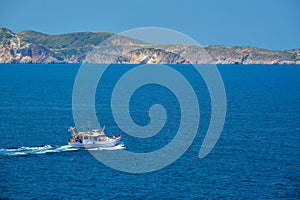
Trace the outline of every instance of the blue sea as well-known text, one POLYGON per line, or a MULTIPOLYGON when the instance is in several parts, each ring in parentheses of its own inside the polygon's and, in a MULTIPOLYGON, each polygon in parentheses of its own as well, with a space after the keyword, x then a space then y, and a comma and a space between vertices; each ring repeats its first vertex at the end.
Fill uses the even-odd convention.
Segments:
MULTIPOLYGON (((75 150, 66 145, 70 135, 66 130, 74 124, 72 112, 72 95, 74 80, 81 65, 60 65, 56 64, 42 65, 16 65, 0 65, 0 199, 216 199, 220 198, 235 199, 276 199, 281 198, 300 199, 300 67, 296 65, 218 65, 225 86, 227 101, 227 112, 223 131, 215 147, 205 158, 200 159, 198 153, 210 122, 211 103, 205 81, 188 65, 171 65, 175 70, 184 75, 191 84, 200 102, 201 118, 197 135, 188 150, 177 160, 163 169, 146 173, 129 173, 110 168, 97 160, 86 150, 75 150)), ((122 132, 114 120, 111 109, 110 99, 114 86, 121 76, 137 65, 110 65, 102 79, 102 86, 97 88, 96 99, 96 110, 99 121, 106 125, 106 134, 120 134, 127 151, 136 152, 149 152, 162 148, 174 138, 179 125, 180 109, 176 96, 169 90, 156 84, 145 85, 137 90, 131 98, 130 113, 135 123, 145 127, 150 121, 148 114, 150 105, 159 104, 167 109, 168 121, 159 134, 148 138, 136 138, 122 132)), ((117 153, 119 149, 113 149, 117 153)))

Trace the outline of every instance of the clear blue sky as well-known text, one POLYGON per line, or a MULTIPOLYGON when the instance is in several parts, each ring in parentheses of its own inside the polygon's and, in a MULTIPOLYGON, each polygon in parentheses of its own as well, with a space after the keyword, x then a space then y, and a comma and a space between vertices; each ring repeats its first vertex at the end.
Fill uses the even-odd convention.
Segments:
POLYGON ((10 0, 1 0, 0 5, 0 27, 6 27, 16 32, 24 30, 34 30, 50 34, 56 34, 83 31, 103 32, 101 31, 117 33, 130 29, 140 27, 155 26, 168 28, 176 30, 186 34, 193 38, 203 45, 217 44, 232 45, 248 45, 271 49, 285 49, 300 48, 300 0, 196 0, 192 1, 188 0, 183 1, 169 0, 153 0, 149 1, 137 0, 126 1, 124 0, 116 1, 112 0, 98 1, 87 0, 79 2, 75 1, 51 0, 28 0, 24 1, 10 0))

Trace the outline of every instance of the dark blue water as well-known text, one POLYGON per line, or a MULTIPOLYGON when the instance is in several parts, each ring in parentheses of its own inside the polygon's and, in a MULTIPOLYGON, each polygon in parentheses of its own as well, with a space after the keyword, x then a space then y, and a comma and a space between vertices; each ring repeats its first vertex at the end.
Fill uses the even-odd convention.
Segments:
MULTIPOLYGON (((197 198, 282 198, 300 199, 300 191, 300 66, 272 66, 256 65, 244 66, 228 65, 219 67, 225 85, 228 103, 226 120, 223 132, 217 144, 210 154, 203 159, 198 159, 198 153, 209 123, 210 105, 208 92, 202 79, 191 69, 181 65, 173 67, 188 78, 197 93, 201 107, 201 118, 200 127, 196 138, 185 154, 172 164, 161 170, 143 174, 130 174, 114 170, 102 164, 87 151, 82 150, 74 151, 66 146, 69 135, 67 128, 74 123, 72 117, 72 88, 79 65, 0 65, 0 72, 0 179, 0 198, 25 199, 84 199, 116 199, 122 198, 147 199, 162 198, 166 199, 197 198)), ((148 152, 159 149, 165 145, 174 137, 179 121, 177 113, 179 109, 177 98, 167 89, 154 84, 142 87, 132 96, 131 115, 136 124, 145 125, 150 121, 146 111, 153 103, 158 103, 166 107, 168 118, 165 128, 156 136, 146 139, 137 139, 123 133, 123 141, 128 151, 139 152, 148 152)), ((110 108, 110 99, 111 89, 122 74, 135 66, 129 65, 116 65, 110 67, 101 81, 106 82, 105 87, 97 89, 96 102, 96 109, 100 121, 105 122, 108 133, 121 132, 113 119, 110 108)))

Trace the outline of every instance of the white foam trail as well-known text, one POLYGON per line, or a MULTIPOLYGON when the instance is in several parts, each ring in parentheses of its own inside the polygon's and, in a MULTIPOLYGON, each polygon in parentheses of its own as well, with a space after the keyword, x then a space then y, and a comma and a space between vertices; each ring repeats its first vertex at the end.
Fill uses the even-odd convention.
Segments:
POLYGON ((45 146, 29 147, 24 147, 8 149, 0 149, 0 155, 23 155, 36 154, 55 153, 59 152, 79 150, 80 149, 70 149, 70 146, 68 145, 60 146, 44 145, 45 146))
MULTIPOLYGON (((8 156, 15 155, 27 155, 38 154, 55 153, 71 151, 77 151, 81 149, 79 148, 75 148, 68 145, 59 146, 45 145, 44 146, 30 147, 11 148, 5 149, 0 149, 0 156, 3 155, 1 156, 10 155, 8 156)), ((119 145, 112 147, 103 147, 99 148, 89 149, 87 150, 118 150, 125 149, 125 147, 123 144, 119 144, 119 145)))
POLYGON ((14 153, 9 155, 26 155, 26 153, 24 152, 18 152, 14 153))

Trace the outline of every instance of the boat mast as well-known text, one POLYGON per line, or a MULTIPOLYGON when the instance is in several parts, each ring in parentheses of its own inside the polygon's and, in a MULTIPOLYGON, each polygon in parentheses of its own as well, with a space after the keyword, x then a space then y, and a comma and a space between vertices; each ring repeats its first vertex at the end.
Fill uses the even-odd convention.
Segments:
POLYGON ((92 125, 90 121, 89 120, 88 125, 87 129, 88 127, 88 131, 91 135, 92 131, 92 125))

